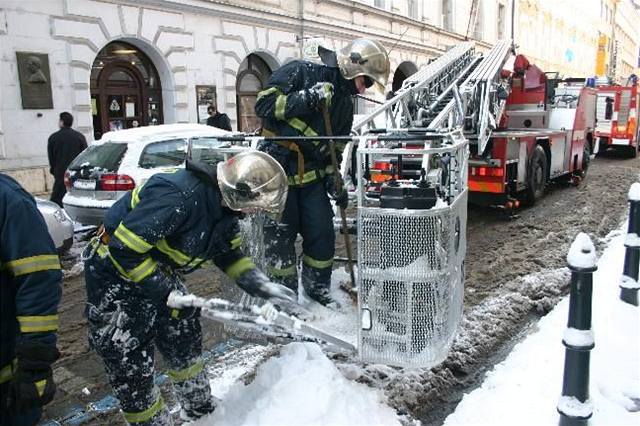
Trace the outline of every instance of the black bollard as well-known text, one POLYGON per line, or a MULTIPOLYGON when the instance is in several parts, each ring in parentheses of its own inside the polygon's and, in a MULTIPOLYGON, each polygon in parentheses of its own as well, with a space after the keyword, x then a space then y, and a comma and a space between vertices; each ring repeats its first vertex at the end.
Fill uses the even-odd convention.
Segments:
POLYGON ((597 269, 595 248, 590 238, 585 233, 580 233, 576 238, 571 247, 567 257, 568 265, 571 271, 571 283, 568 324, 564 334, 563 341, 565 348, 565 358, 562 395, 558 403, 557 409, 560 414, 560 426, 586 425, 593 412, 593 408, 589 398, 589 373, 590 351, 594 346, 594 340, 591 328, 593 272, 597 269))
POLYGON ((640 258, 640 183, 635 182, 631 187, 628 198, 630 206, 627 238, 624 243, 626 248, 623 274, 620 283, 620 299, 625 302, 635 306, 639 306, 638 291, 640 287, 639 280, 640 258))

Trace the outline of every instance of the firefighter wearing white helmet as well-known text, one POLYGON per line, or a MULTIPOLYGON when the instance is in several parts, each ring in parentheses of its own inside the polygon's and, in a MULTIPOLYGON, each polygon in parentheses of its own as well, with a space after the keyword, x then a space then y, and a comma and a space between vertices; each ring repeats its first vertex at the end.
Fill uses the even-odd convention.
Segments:
MULTIPOLYGON (((338 206, 346 207, 348 199, 345 189, 338 191, 334 174, 327 142, 312 139, 326 134, 322 110, 326 109, 329 113, 333 134, 339 136, 350 134, 353 120, 353 96, 376 84, 380 88, 386 86, 389 70, 389 60, 386 50, 379 42, 359 38, 337 52, 319 48, 319 54, 324 64, 298 60, 287 63, 272 74, 265 89, 259 93, 256 105, 256 115, 262 118, 262 134, 271 138, 260 143, 258 148, 274 157, 283 167, 287 176, 289 188, 286 205, 280 222, 265 225, 265 246, 268 275, 296 292, 298 288, 298 261, 294 244, 299 233, 303 239, 301 281, 307 295, 324 305, 337 305, 329 293, 335 244, 330 197, 338 206), (278 140, 277 136, 304 136, 311 139, 304 141, 278 140)), ((336 152, 339 164, 344 144, 336 140, 336 152)))
POLYGON ((202 338, 198 310, 193 308, 169 309, 166 303, 169 293, 175 290, 187 292, 181 277, 197 269, 206 261, 211 261, 249 294, 269 300, 282 307, 295 304, 295 293, 281 285, 273 283, 242 252, 238 216, 243 212, 266 211, 276 214, 282 211, 287 193, 286 176, 281 166, 272 157, 257 151, 250 151, 239 154, 215 167, 202 163, 187 162, 186 168, 172 173, 158 173, 116 202, 106 215, 103 229, 92 241, 84 254, 87 295, 86 313, 88 320, 90 345, 102 357, 111 386, 120 403, 126 422, 137 425, 171 425, 173 421, 154 382, 154 348, 158 348, 169 367, 168 372, 183 410, 183 417, 195 419, 213 411, 215 406, 201 358, 202 338))

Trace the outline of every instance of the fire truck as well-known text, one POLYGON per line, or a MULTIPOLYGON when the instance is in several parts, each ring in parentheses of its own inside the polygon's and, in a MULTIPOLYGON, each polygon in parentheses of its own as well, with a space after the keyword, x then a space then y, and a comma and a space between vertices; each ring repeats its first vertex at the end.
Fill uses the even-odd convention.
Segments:
POLYGON ((617 86, 609 85, 597 87, 597 123, 595 131, 596 144, 594 152, 604 151, 610 147, 620 150, 624 150, 628 157, 636 158, 639 150, 639 131, 637 122, 640 111, 640 102, 637 79, 630 79, 625 86, 617 86))
MULTIPOLYGON (((423 128, 442 131, 457 127, 459 120, 465 136, 469 141, 468 182, 469 202, 514 211, 521 203, 532 204, 543 196, 547 185, 552 179, 577 183, 584 177, 588 168, 593 146, 595 125, 596 89, 586 86, 583 79, 565 79, 551 78, 522 55, 513 56, 511 45, 499 42, 490 52, 483 54, 460 55, 448 65, 451 73, 438 76, 438 90, 429 96, 420 97, 415 91, 423 79, 419 72, 407 80, 396 96, 353 125, 357 133, 376 132, 381 122, 386 122, 388 127, 423 128)), ((368 180, 368 194, 374 198, 389 181, 418 178, 425 168, 425 157, 396 159, 392 157, 370 160, 365 169, 365 176, 368 180)), ((469 46, 464 43, 451 50, 468 52, 469 46)), ((410 149, 413 145, 409 140, 404 146, 410 149)))

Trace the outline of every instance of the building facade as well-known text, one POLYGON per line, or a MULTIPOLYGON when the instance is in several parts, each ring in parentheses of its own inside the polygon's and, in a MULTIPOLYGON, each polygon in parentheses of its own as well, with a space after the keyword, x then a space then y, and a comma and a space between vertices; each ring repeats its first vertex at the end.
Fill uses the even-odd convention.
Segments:
MULTIPOLYGON (((117 0, 68 0, 26 1, 2 0, 0 4, 0 170, 13 175, 32 192, 44 192, 50 188, 46 152, 47 137, 57 129, 58 113, 69 110, 75 117, 74 127, 92 141, 111 130, 164 123, 205 121, 207 105, 214 104, 231 118, 233 130, 252 131, 260 125, 252 109, 257 95, 274 69, 295 58, 313 58, 318 44, 337 50, 356 37, 376 38, 391 52, 391 73, 387 90, 397 89, 406 77, 465 38, 475 39, 479 50, 487 50, 497 39, 511 37, 511 4, 515 5, 515 38, 520 50, 543 68, 574 76, 594 74, 598 36, 592 28, 599 19, 597 10, 584 20, 568 6, 557 7, 553 0, 117 0)), ((376 105, 358 100, 356 111, 361 114, 376 105)))

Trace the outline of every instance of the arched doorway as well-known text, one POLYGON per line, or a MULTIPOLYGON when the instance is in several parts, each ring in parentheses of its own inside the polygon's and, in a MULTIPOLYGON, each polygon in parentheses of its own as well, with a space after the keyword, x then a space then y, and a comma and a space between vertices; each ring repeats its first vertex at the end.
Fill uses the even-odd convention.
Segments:
POLYGON ((401 88, 403 83, 405 79, 417 72, 417 68, 415 64, 409 61, 405 61, 400 64, 396 70, 393 77, 392 84, 392 91, 397 92, 401 88))
POLYGON ((238 131, 251 132, 261 127, 259 118, 255 115, 255 106, 258 93, 262 90, 271 74, 272 70, 266 62, 261 57, 256 54, 249 54, 241 64, 239 70, 236 84, 237 102, 238 131))
POLYGON ((91 99, 94 133, 94 138, 99 139, 104 132, 149 125, 163 124, 162 95, 162 89, 157 70, 150 59, 138 48, 128 43, 117 41, 108 44, 99 52, 93 64, 91 74, 91 99))

